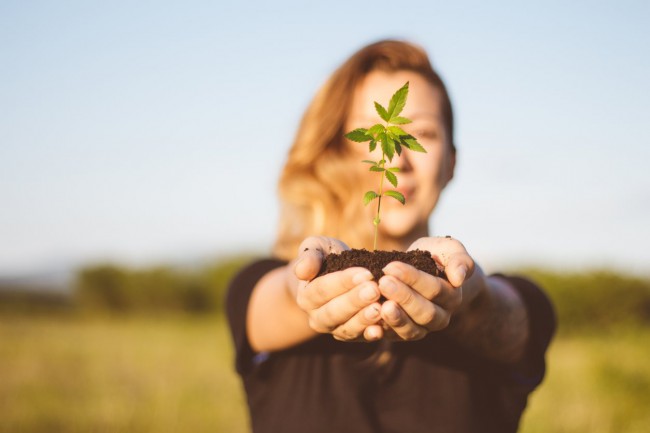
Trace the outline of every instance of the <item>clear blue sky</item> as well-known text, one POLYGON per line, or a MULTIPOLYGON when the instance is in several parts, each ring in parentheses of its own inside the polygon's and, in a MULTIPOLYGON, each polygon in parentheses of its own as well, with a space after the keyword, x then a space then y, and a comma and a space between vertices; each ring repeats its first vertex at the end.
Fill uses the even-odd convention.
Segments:
POLYGON ((48 266, 65 266, 105 259, 140 264, 213 256, 240 250, 266 252, 270 248, 277 219, 275 180, 302 112, 321 83, 340 62, 364 44, 386 37, 406 38, 425 47, 448 84, 456 110, 459 153, 458 173, 431 222, 435 233, 456 235, 489 271, 532 263, 563 268, 610 266, 647 274, 650 263, 650 136, 647 119, 650 112, 650 7, 646 1, 574 2, 412 2, 402 11, 393 1, 231 2, 197 1, 169 2, 3 1, 0 8, 0 276, 32 272, 48 266))

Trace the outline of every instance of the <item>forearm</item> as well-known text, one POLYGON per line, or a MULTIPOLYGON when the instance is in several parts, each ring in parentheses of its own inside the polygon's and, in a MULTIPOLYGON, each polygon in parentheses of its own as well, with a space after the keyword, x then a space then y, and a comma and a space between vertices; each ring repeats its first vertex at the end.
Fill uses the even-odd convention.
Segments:
POLYGON ((504 279, 496 277, 485 277, 478 267, 477 271, 468 285, 470 300, 452 318, 448 333, 464 347, 471 351, 487 358, 506 363, 514 363, 520 360, 524 353, 529 334, 528 314, 522 299, 514 288, 504 279))
POLYGON ((281 267, 270 272, 261 279, 253 290, 247 312, 247 330, 248 338, 252 348, 257 352, 282 350, 288 348, 312 338, 318 334, 310 328, 307 314, 297 306, 295 299, 287 288, 287 277, 288 267, 281 267))

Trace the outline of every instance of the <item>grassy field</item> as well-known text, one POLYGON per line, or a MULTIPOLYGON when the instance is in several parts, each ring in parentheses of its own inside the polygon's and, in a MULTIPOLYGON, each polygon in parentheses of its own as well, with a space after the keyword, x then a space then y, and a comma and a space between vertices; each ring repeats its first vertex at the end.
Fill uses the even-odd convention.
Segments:
MULTIPOLYGON (((0 432, 220 432, 235 433, 248 431, 243 396, 238 380, 232 370, 230 342, 222 320, 185 317, 110 319, 0 317, 0 432)), ((605 335, 562 336, 555 340, 549 355, 549 373, 545 382, 532 398, 522 426, 523 433, 554 432, 646 432, 650 423, 650 361, 650 329, 611 330, 605 335)))

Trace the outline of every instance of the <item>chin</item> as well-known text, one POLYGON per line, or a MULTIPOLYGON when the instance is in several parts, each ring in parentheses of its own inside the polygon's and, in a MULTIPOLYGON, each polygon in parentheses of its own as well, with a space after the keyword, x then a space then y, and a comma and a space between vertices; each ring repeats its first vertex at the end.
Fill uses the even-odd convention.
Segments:
POLYGON ((392 238, 401 238, 408 235, 414 231, 418 223, 418 218, 409 213, 399 212, 391 212, 384 216, 383 215, 379 228, 381 233, 392 238))

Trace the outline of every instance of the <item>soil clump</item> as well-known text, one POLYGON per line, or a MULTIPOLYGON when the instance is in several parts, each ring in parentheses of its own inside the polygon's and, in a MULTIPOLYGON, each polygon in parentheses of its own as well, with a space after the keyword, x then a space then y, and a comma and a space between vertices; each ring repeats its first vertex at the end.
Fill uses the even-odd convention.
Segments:
POLYGON ((352 267, 362 267, 368 269, 373 275, 375 281, 377 281, 384 275, 382 269, 391 262, 398 261, 411 265, 422 271, 426 272, 434 276, 439 277, 446 278, 442 267, 438 265, 428 251, 414 250, 406 252, 396 251, 369 251, 365 249, 352 249, 343 251, 339 254, 328 254, 324 259, 318 276, 345 269, 352 267))

